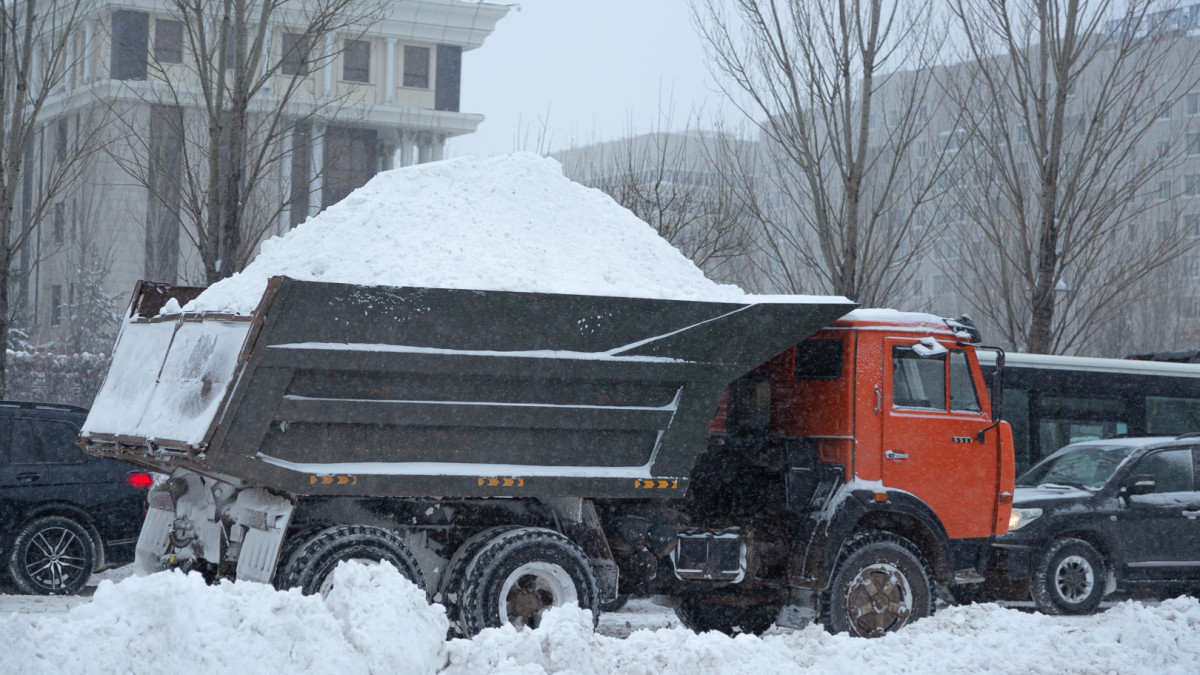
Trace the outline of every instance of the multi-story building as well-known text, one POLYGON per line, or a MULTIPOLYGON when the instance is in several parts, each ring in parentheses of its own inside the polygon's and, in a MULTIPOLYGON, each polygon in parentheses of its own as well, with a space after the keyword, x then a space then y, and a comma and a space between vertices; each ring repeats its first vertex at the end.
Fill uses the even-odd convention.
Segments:
MULTIPOLYGON (((101 0, 91 5, 68 41, 64 70, 39 115, 44 128, 28 160, 18 217, 36 225, 13 274, 13 297, 20 297, 35 344, 52 344, 66 335, 68 311, 87 293, 127 294, 138 279, 175 283, 204 283, 195 228, 188 225, 203 217, 193 212, 205 197, 194 193, 206 172, 190 144, 207 132, 206 101, 196 57, 198 27, 212 35, 220 20, 183 18, 172 0, 101 0), (54 194, 44 213, 35 213, 36 194, 51 188, 42 181, 48 163, 97 142, 89 151, 86 169, 54 194)), ((265 238, 283 232, 340 199, 383 169, 441 159, 446 139, 475 131, 484 115, 460 110, 462 51, 480 47, 509 8, 503 5, 455 0, 398 0, 383 4, 383 16, 359 21, 334 22, 340 28, 317 36, 305 32, 309 4, 293 0, 274 12, 264 34, 261 63, 272 70, 250 108, 261 130, 288 88, 294 87, 280 120, 285 131, 247 152, 263 149, 270 155, 246 218, 257 220, 248 230, 248 252, 265 238)))

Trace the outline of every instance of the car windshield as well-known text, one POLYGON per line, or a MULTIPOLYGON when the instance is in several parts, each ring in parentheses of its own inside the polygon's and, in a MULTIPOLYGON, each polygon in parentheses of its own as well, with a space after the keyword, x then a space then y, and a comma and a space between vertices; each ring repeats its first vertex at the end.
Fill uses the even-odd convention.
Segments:
POLYGON ((1126 446, 1082 446, 1067 448, 1045 459, 1034 466, 1017 480, 1017 485, 1032 486, 1052 484, 1091 488, 1099 488, 1109 479, 1120 464, 1134 448, 1126 446))

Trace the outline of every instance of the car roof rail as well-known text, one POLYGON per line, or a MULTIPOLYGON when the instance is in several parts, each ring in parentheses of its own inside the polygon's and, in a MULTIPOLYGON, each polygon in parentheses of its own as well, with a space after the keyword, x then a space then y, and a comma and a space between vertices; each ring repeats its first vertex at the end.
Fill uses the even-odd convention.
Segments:
POLYGON ((0 407, 10 407, 24 409, 33 409, 52 410, 68 412, 88 413, 88 409, 77 406, 65 404, 37 402, 0 400, 0 407))
POLYGON ((1189 432, 1176 436, 1177 439, 1183 439, 1200 437, 1200 432, 1189 432))

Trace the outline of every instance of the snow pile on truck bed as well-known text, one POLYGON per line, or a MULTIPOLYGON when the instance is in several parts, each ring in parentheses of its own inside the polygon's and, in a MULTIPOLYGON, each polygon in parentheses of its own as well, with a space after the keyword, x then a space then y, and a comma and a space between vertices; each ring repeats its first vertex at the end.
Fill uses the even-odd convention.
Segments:
MULTIPOLYGON (((548 612, 538 630, 488 629, 471 640, 444 640, 447 622, 441 607, 426 605, 423 594, 389 566, 343 565, 327 600, 246 582, 207 587, 197 574, 164 573, 100 585, 93 599, 63 614, 12 614, 0 617, 0 632, 6 636, 3 672, 64 673, 438 673, 652 673, 656 675, 708 673, 1049 673, 1200 673, 1200 601, 1185 597, 1150 605, 1127 601, 1097 615, 1052 617, 988 605, 949 608, 877 641, 828 635, 819 625, 796 631, 774 627, 765 638, 694 633, 682 628, 639 629, 623 640, 593 632, 591 616, 573 607, 548 612)), ((638 622, 637 614, 607 614, 605 622, 628 617, 638 622)))
POLYGON ((378 285, 537 292, 714 301, 745 302, 747 296, 735 286, 716 284, 649 226, 605 194, 566 179, 558 161, 526 152, 485 159, 469 157, 381 172, 361 188, 289 232, 264 243, 260 254, 243 272, 215 284, 184 308, 189 311, 220 311, 248 314, 256 307, 270 276, 286 276, 302 280, 378 285))

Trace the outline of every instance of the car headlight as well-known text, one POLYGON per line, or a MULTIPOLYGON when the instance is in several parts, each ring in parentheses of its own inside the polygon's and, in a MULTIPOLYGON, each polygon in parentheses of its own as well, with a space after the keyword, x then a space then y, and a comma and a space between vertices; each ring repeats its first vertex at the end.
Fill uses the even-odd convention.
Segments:
POLYGON ((1044 511, 1040 508, 1012 508, 1009 523, 1009 531, 1016 530, 1041 516, 1044 511))

